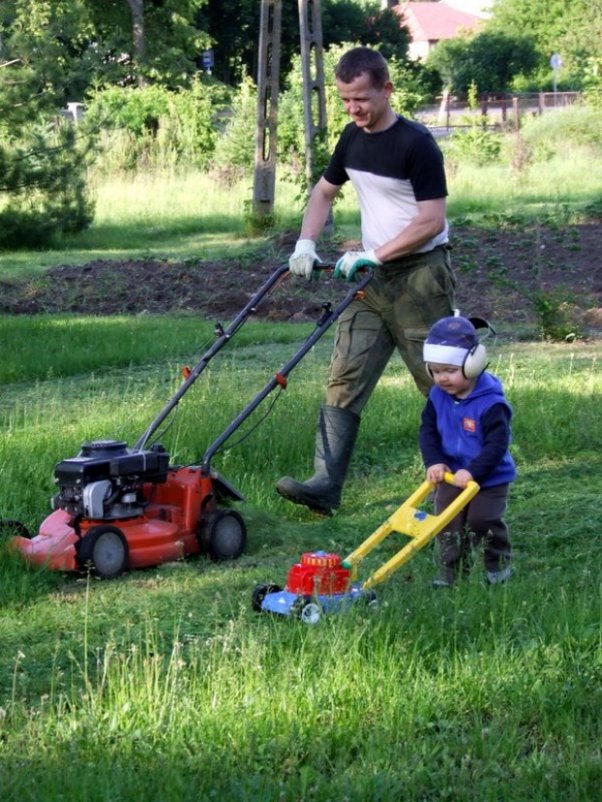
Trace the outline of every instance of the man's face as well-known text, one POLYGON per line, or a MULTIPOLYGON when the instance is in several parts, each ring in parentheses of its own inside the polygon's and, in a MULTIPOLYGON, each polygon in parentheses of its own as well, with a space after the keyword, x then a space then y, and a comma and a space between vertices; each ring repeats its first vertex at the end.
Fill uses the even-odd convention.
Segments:
POLYGON ((371 82, 370 77, 367 73, 363 73, 350 83, 343 83, 340 79, 336 81, 338 91, 346 111, 357 126, 369 132, 378 131, 390 125, 390 111, 389 100, 392 90, 392 85, 389 81, 380 89, 374 87, 371 82))

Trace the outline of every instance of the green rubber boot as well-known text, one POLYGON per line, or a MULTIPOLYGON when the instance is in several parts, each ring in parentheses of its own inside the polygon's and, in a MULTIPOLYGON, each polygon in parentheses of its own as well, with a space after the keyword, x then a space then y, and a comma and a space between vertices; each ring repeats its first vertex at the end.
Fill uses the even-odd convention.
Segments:
POLYGON ((320 411, 317 429, 314 462, 314 475, 303 484, 290 477, 284 477, 279 480, 276 486, 278 493, 288 500, 306 506, 318 514, 329 516, 340 504, 342 489, 360 425, 360 416, 350 410, 324 405, 320 411))

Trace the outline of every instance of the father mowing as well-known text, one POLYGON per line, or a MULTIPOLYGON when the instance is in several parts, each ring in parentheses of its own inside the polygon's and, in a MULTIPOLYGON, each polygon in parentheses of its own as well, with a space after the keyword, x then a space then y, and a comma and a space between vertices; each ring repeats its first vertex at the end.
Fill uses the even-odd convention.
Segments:
POLYGON ((352 282, 358 268, 367 267, 375 272, 362 300, 354 300, 338 320, 328 382, 317 425, 313 476, 303 483, 287 476, 277 482, 277 491, 286 499, 306 506, 318 514, 329 515, 340 506, 342 490, 360 425, 361 414, 395 349, 399 351, 419 390, 426 396, 431 384, 423 364, 422 344, 433 322, 453 314, 455 278, 450 263, 446 214, 447 185, 441 151, 426 127, 398 115, 389 104, 393 89, 386 60, 376 50, 357 46, 344 54, 335 69, 337 91, 352 121, 344 128, 325 172, 314 187, 303 218, 299 239, 289 261, 290 272, 310 279, 319 257, 315 246, 329 216, 334 199, 348 180, 354 185, 361 210, 362 251, 347 251, 338 261, 333 276, 352 282))

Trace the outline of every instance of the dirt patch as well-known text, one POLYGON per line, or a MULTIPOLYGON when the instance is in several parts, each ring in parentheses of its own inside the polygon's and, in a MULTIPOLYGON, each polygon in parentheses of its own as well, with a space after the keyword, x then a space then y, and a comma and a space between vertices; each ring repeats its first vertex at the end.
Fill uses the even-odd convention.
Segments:
MULTIPOLYGON (((100 315, 177 312, 200 314, 203 318, 228 322, 244 306, 274 268, 286 262, 296 235, 288 234, 280 237, 269 250, 270 257, 259 256, 255 261, 238 259, 177 262, 152 260, 119 262, 98 261, 79 266, 56 266, 40 277, 24 281, 0 281, 0 312, 12 314, 63 313, 68 312, 100 315)), ((452 231, 453 261, 458 280, 457 301, 464 314, 481 314, 499 325, 513 324, 519 327, 535 325, 539 319, 534 299, 543 291, 556 303, 563 300, 588 330, 600 330, 602 317, 602 268, 599 251, 602 234, 602 222, 562 227, 512 228, 487 231, 469 227, 457 227, 452 231)), ((325 301, 333 301, 349 288, 325 272, 319 281, 308 282, 286 276, 256 311, 259 318, 273 320, 294 320, 315 319, 325 301)), ((359 243, 344 242, 336 249, 320 248, 322 259, 333 261, 345 250, 359 243)))

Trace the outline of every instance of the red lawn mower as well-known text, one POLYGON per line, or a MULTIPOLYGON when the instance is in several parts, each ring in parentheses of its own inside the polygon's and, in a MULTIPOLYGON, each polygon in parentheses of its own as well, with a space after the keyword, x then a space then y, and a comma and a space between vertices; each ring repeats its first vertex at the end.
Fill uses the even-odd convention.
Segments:
POLYGON ((255 310, 258 304, 288 271, 288 266, 281 266, 271 275, 227 328, 216 327, 217 340, 192 370, 186 369, 184 382, 131 449, 121 440, 101 440, 85 443, 77 456, 63 460, 55 466, 55 481, 59 489, 52 500, 53 512, 42 522, 37 536, 29 537, 25 527, 15 522, 3 528, 14 530, 13 544, 27 561, 57 570, 91 572, 100 578, 112 578, 129 569, 148 567, 202 553, 216 560, 231 560, 239 557, 246 546, 246 526, 240 514, 227 506, 230 501, 244 501, 244 496, 211 466, 211 459, 227 440, 275 388, 286 389, 286 377, 351 302, 360 295, 372 276, 368 272, 334 308, 330 303, 323 304, 324 311, 314 329, 297 352, 265 386, 208 448, 198 466, 171 466, 169 453, 158 443, 148 445, 151 438, 220 349, 226 344, 255 310))

